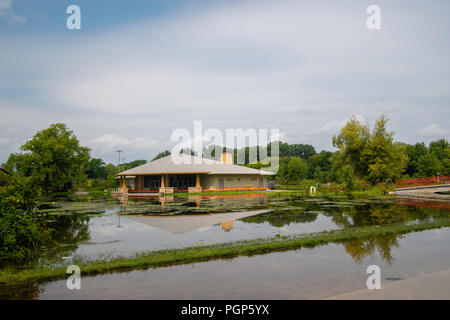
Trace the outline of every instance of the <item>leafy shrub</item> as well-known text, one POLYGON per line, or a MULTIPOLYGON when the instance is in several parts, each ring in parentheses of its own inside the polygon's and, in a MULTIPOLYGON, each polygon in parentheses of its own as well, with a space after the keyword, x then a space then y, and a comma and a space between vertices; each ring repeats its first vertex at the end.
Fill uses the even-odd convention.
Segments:
POLYGON ((12 260, 22 260, 36 253, 48 238, 50 232, 44 226, 41 217, 37 208, 38 201, 41 193, 39 188, 31 182, 31 178, 23 178, 13 177, 8 185, 0 187, 0 263, 12 260))

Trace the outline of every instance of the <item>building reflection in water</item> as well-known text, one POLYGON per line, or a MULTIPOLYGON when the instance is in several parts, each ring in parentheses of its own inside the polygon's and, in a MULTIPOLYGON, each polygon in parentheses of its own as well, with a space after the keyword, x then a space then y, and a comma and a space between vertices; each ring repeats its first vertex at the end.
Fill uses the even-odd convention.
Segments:
POLYGON ((231 220, 224 222, 221 224, 222 230, 225 230, 223 231, 228 232, 233 229, 234 221, 235 220, 231 220))

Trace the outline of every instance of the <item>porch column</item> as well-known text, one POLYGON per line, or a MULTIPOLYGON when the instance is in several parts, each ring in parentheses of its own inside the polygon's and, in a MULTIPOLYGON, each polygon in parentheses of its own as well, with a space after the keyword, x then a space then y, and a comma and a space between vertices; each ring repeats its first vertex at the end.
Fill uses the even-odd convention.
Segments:
POLYGON ((200 177, 198 173, 196 175, 196 186, 197 188, 200 187, 200 177))
POLYGON ((165 185, 167 185, 167 187, 170 187, 169 179, 168 174, 165 174, 164 177, 165 181, 165 185))
POLYGON ((142 190, 144 189, 143 182, 144 178, 143 180, 144 177, 141 175, 139 175, 138 178, 139 185, 139 189, 137 190, 142 190))
POLYGON ((165 188, 165 175, 161 175, 161 188, 165 188))

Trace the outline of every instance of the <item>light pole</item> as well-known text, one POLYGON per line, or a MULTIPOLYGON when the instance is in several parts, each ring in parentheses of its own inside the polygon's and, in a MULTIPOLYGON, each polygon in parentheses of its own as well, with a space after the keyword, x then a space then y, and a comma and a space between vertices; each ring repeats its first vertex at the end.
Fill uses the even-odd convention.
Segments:
POLYGON ((118 215, 118 225, 115 226, 118 228, 122 228, 123 227, 120 223, 120 215, 118 215))
POLYGON ((122 150, 116 150, 116 151, 118 154, 118 169, 120 173, 120 154, 124 151, 122 150))

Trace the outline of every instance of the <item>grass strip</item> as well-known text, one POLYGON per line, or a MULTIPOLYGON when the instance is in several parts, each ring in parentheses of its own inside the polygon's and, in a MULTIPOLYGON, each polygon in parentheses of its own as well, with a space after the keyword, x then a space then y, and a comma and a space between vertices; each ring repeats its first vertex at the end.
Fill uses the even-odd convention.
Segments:
MULTIPOLYGON (((115 272, 124 272, 139 269, 145 269, 153 267, 160 267, 206 261, 216 259, 225 259, 240 256, 248 256, 272 252, 281 251, 348 241, 395 234, 401 234, 445 227, 450 227, 450 218, 444 218, 438 220, 408 224, 399 224, 361 227, 314 233, 303 235, 278 237, 232 242, 212 245, 191 247, 179 249, 160 250, 151 252, 141 252, 131 257, 118 257, 107 260, 91 261, 77 261, 72 263, 80 266, 82 277, 115 272)), ((67 266, 58 267, 43 266, 35 269, 18 269, 8 268, 0 270, 0 285, 11 285, 54 280, 68 277, 66 270, 67 266)))

